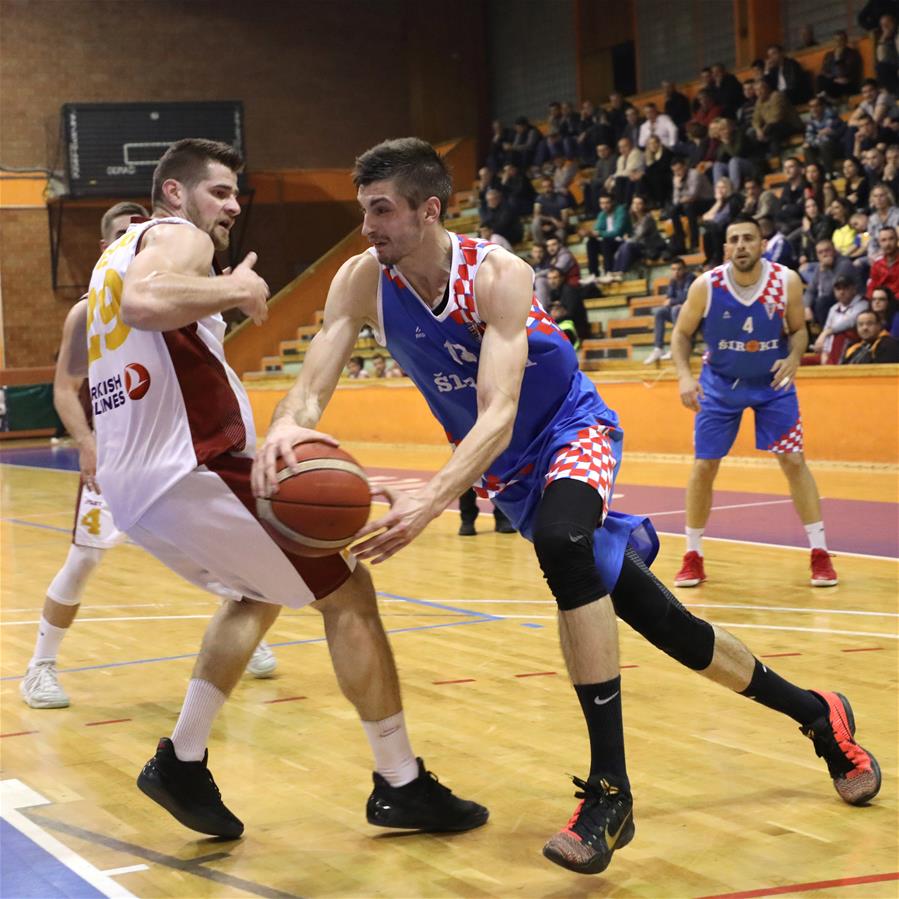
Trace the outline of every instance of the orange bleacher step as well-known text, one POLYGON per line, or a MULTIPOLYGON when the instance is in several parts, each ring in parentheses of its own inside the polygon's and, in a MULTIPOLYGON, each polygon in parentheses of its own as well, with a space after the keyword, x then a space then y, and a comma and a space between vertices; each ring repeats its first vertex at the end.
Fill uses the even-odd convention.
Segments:
POLYGON ((618 319, 608 322, 608 332, 611 337, 623 338, 632 335, 647 333, 651 332, 653 325, 653 320, 648 316, 631 317, 622 319, 618 319))
POLYGON ((629 303, 629 308, 634 316, 648 316, 652 314, 652 310, 660 306, 664 306, 667 297, 663 295, 655 295, 646 297, 631 297, 629 303))
POLYGON ((632 347, 627 340, 611 338, 587 339, 582 343, 580 353, 582 361, 582 367, 589 369, 591 363, 595 363, 605 359, 630 359, 632 355, 632 347))

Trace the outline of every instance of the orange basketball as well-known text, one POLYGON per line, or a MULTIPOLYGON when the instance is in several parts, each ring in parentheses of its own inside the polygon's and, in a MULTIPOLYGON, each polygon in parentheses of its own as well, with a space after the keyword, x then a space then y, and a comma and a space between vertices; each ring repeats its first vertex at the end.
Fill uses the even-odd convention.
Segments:
POLYGON ((370 486, 364 471, 352 456, 341 449, 321 442, 297 444, 294 449, 300 470, 293 474, 281 459, 278 464, 279 490, 267 499, 257 498, 257 512, 262 526, 286 552, 303 556, 326 556, 338 552, 349 544, 352 537, 368 520, 371 504, 370 486))

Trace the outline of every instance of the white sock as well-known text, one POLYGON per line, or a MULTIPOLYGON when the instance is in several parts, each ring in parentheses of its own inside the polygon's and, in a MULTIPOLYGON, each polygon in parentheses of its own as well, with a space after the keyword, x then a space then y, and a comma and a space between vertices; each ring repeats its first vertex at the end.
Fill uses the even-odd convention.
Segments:
POLYGON ((695 528, 685 527, 687 546, 687 552, 696 551, 701 557, 702 553, 702 537, 704 532, 704 528, 695 528))
POLYGON ((194 678, 190 681, 180 714, 171 738, 177 758, 182 761, 202 761, 214 720, 227 698, 225 694, 208 681, 194 678))
POLYGON ((827 550, 824 525, 822 520, 808 525, 804 525, 811 550, 818 549, 827 550))
POLYGON ((419 771, 417 760, 411 747, 404 720, 403 711, 380 721, 371 722, 365 721, 361 722, 372 749, 375 763, 375 769, 391 786, 398 787, 417 779, 419 771))
POLYGON ((60 628, 49 623, 42 614, 40 621, 38 633, 33 656, 30 662, 29 667, 38 661, 55 660, 61 643, 69 628, 60 628))

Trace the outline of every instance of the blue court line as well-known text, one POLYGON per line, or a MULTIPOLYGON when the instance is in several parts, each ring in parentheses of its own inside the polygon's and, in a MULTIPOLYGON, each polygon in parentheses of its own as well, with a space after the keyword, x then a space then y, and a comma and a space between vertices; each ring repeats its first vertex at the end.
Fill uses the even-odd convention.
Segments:
MULTIPOLYGON (((198 653, 183 654, 164 657, 157 657, 121 662, 108 663, 64 669, 58 669, 58 673, 74 673, 93 670, 114 668, 187 659, 196 658, 198 653)), ((451 627, 480 623, 488 621, 498 621, 504 619, 497 617, 479 616, 475 617, 469 616, 467 620, 386 630, 387 635, 418 631, 451 627)), ((283 647, 327 642, 325 637, 301 640, 289 641, 268 644, 273 647, 283 647)), ((7 676, 0 678, 0 682, 22 680, 22 675, 15 676, 7 676)))
POLYGON ((429 600, 423 600, 389 593, 382 591, 376 591, 376 595, 386 598, 400 600, 414 604, 421 605, 441 610, 463 615, 470 618, 476 618, 488 620, 502 620, 502 616, 495 616, 475 610, 460 608, 429 600))
POLYGON ((32 527, 47 530, 69 534, 73 531, 71 526, 66 528, 21 520, 22 519, 10 518, 2 518, 0 521, 16 524, 22 526, 32 527))

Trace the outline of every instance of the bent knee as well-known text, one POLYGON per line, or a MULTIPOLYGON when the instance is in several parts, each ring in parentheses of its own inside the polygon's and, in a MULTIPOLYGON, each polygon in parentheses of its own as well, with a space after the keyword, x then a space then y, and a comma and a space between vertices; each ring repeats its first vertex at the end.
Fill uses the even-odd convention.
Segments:
POLYGON ((560 610, 568 611, 595 601, 608 593, 597 568, 594 555, 593 532, 573 523, 556 522, 538 527, 534 535, 534 546, 543 574, 560 610))

